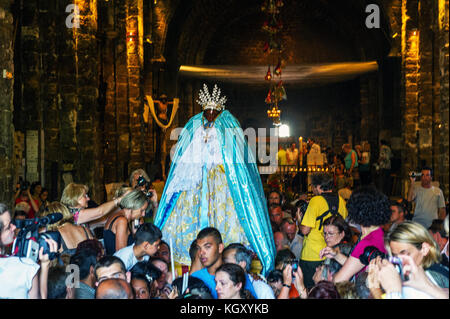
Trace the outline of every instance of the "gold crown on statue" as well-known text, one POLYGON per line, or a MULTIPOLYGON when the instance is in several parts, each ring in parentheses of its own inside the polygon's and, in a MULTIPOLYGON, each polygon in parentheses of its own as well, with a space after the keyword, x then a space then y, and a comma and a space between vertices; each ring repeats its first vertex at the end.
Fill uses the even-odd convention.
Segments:
POLYGON ((200 90, 199 95, 199 100, 195 101, 201 105, 203 110, 209 109, 213 109, 219 111, 223 110, 225 108, 224 104, 226 103, 227 99, 225 96, 220 97, 221 90, 217 87, 217 84, 215 84, 213 90, 212 95, 209 94, 208 88, 206 84, 203 84, 203 90, 200 90))

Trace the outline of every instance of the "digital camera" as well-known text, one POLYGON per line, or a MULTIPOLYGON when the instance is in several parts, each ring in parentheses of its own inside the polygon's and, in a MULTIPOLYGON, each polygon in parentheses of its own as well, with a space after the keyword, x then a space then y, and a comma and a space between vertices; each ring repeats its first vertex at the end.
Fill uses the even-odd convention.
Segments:
POLYGON ((369 246, 365 248, 363 253, 359 256, 359 259, 362 264, 366 266, 368 266, 371 261, 372 260, 379 256, 380 257, 383 259, 387 259, 387 255, 379 250, 379 249, 373 246, 369 246))
POLYGON ((20 182, 20 190, 22 191, 27 190, 30 186, 30 182, 22 180, 20 182))
POLYGON ((140 175, 137 180, 137 187, 145 187, 145 191, 144 192, 147 197, 147 198, 151 198, 153 195, 153 193, 151 192, 149 192, 149 190, 151 186, 150 182, 145 179, 142 175, 140 175))
POLYGON ((299 261, 296 259, 290 259, 286 261, 286 264, 290 264, 292 267, 292 273, 295 274, 293 273, 297 272, 297 270, 299 266, 299 261))
POLYGON ((392 263, 398 272, 400 276, 402 281, 406 280, 403 272, 402 262, 400 258, 391 256, 388 260, 392 263))
POLYGON ((375 247, 373 246, 369 246, 364 249, 364 253, 360 255, 359 260, 366 266, 368 266, 371 260, 372 260, 379 256, 380 258, 384 259, 388 259, 394 266, 398 272, 400 276, 402 281, 406 279, 403 272, 402 263, 401 259, 397 257, 389 257, 384 253, 379 250, 375 247))
POLYGON ((421 177, 422 175, 422 173, 420 172, 411 172, 409 176, 414 178, 421 177))

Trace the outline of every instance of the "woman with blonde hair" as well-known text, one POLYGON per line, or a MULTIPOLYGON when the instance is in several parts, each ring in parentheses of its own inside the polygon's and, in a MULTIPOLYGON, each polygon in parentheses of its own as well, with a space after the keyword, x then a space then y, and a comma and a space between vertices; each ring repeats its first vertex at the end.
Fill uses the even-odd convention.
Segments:
POLYGON ((87 186, 82 184, 70 183, 64 188, 62 196, 60 202, 67 207, 74 218, 74 224, 78 225, 90 222, 98 219, 106 215, 112 211, 120 204, 122 199, 124 195, 120 196, 120 197, 94 208, 88 208, 88 200, 89 202, 88 190, 89 190, 87 186))
POLYGON ((433 278, 436 284, 444 288, 448 288, 449 283, 448 272, 447 268, 446 278, 442 278, 441 273, 442 268, 438 266, 441 258, 439 247, 427 229, 426 229, 420 224, 410 221, 405 221, 404 223, 399 224, 386 234, 385 239, 385 246, 389 254, 394 256, 403 255, 407 255, 411 256, 416 265, 421 267, 424 269, 428 276, 433 278))
POLYGON ((59 202, 51 202, 47 207, 42 213, 42 217, 46 216, 53 213, 60 213, 64 216, 61 220, 53 224, 47 225, 46 230, 49 231, 57 231, 61 234, 62 242, 63 253, 65 252, 71 255, 74 253, 79 243, 85 240, 89 239, 93 239, 94 237, 89 228, 83 225, 74 225, 74 217, 66 206, 59 202))
POLYGON ((120 210, 111 214, 106 221, 104 231, 104 243, 107 256, 108 255, 113 255, 114 253, 122 248, 129 246, 134 242, 133 236, 137 227, 130 225, 134 221, 138 221, 145 216, 145 212, 148 206, 147 196, 141 190, 124 187, 116 191, 116 196, 122 197, 120 204, 120 210))
POLYGON ((397 296, 389 298, 421 299, 434 298, 448 298, 449 278, 449 272, 447 268, 439 264, 441 256, 437 243, 433 239, 429 232, 420 224, 411 221, 407 221, 394 227, 385 235, 385 243, 386 249, 390 255, 401 258, 403 273, 405 277, 403 282, 393 266, 386 259, 382 260, 379 258, 371 261, 370 270, 374 278, 378 280, 387 294, 397 296))
POLYGON ((405 221, 404 223, 399 224, 386 234, 385 239, 385 246, 388 252, 389 253, 394 256, 405 254, 412 256, 416 264, 426 269, 436 264, 440 261, 440 252, 437 244, 427 229, 426 229, 421 225, 415 222, 409 221, 405 221))

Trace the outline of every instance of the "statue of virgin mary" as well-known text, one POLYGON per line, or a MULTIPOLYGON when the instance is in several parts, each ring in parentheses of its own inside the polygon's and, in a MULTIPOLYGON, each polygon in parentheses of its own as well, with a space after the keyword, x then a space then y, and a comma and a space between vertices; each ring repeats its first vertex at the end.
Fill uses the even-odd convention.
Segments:
POLYGON ((189 248, 199 232, 205 227, 214 227, 220 231, 225 246, 231 243, 242 243, 256 254, 261 262, 263 275, 273 268, 276 250, 261 180, 253 153, 249 149, 248 145, 238 121, 228 110, 224 110, 226 97, 220 97, 220 89, 215 85, 211 96, 205 83, 197 101, 202 107, 202 112, 192 117, 182 130, 175 149, 170 170, 154 222, 162 231, 163 239, 167 241, 172 237, 174 262, 190 266, 189 248))

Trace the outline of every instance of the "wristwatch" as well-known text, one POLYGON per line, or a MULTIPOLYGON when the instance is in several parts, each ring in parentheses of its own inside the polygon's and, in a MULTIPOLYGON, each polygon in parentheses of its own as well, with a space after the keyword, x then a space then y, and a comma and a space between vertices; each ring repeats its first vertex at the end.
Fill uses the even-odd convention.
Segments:
POLYGON ((283 283, 282 286, 285 287, 286 287, 290 289, 291 287, 291 285, 288 285, 283 283))

